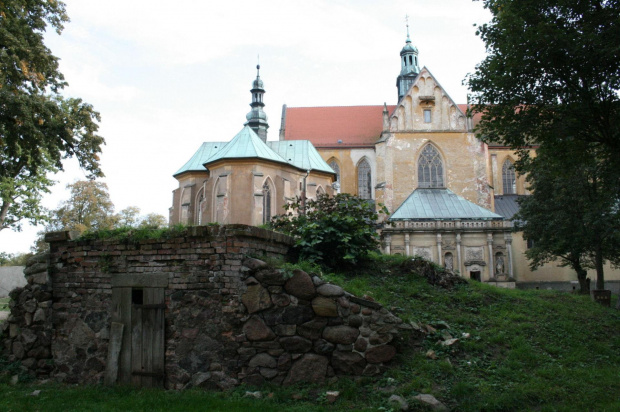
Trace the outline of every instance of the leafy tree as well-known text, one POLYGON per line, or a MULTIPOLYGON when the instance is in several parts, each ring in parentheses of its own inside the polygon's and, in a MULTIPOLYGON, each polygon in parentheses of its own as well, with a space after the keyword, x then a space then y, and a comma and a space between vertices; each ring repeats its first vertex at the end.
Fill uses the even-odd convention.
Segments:
POLYGON ((140 208, 134 206, 130 206, 120 211, 117 217, 119 227, 120 226, 127 226, 132 227, 137 225, 140 219, 139 214, 140 216, 140 208))
POLYGON ((60 93, 67 84, 58 68, 58 60, 44 44, 43 36, 48 24, 60 34, 64 23, 68 21, 64 4, 59 1, 33 0, 2 0, 0 4, 0 230, 8 228, 20 231, 22 219, 35 224, 46 220, 45 210, 40 206, 41 194, 47 192, 53 183, 46 175, 63 169, 62 159, 76 157, 81 167, 92 177, 103 176, 99 163, 99 155, 104 139, 97 134, 99 115, 90 105, 77 98, 64 98, 60 93))
POLYGON ((620 50, 617 45, 620 34, 620 0, 481 0, 493 15, 492 22, 479 26, 477 33, 486 44, 487 56, 477 67, 475 73, 468 76, 467 82, 473 94, 474 111, 484 114, 476 129, 484 140, 501 142, 518 150, 525 160, 529 156, 528 145, 541 145, 547 142, 561 142, 567 138, 592 143, 602 160, 614 163, 617 169, 620 164, 620 50))
MULTIPOLYGON (((271 228, 293 235, 295 241, 295 248, 299 253, 301 259, 314 261, 333 269, 350 266, 366 258, 371 251, 375 251, 379 245, 375 224, 379 216, 375 210, 374 205, 353 195, 341 193, 333 197, 326 195, 319 195, 316 200, 311 200, 307 202, 305 213, 300 198, 286 205, 286 214, 275 216, 270 223, 271 228)), ((382 206, 381 213, 387 214, 387 209, 382 206)))
POLYGON ((606 165, 598 161, 592 152, 589 143, 577 142, 570 144, 564 142, 560 149, 548 144, 541 147, 536 156, 524 165, 528 173, 527 179, 534 193, 520 201, 520 210, 516 216, 517 229, 522 230, 526 239, 533 241, 533 247, 526 251, 526 255, 531 261, 530 265, 534 270, 545 263, 559 259, 562 266, 570 266, 576 271, 582 293, 590 292, 587 280, 587 269, 595 267, 597 274, 597 289, 602 289, 604 285, 604 277, 603 266, 606 259, 616 263, 620 262, 620 213, 618 209, 620 202, 620 187, 607 187, 607 182, 603 177, 607 172, 606 165))
POLYGON ((149 213, 141 219, 139 223, 139 227, 148 228, 153 228, 157 229, 162 228, 167 226, 168 222, 167 218, 160 214, 153 213, 149 213))
POLYGON ((620 0, 481 0, 493 16, 492 21, 479 27, 477 33, 486 44, 487 56, 468 77, 467 82, 473 94, 473 112, 483 114, 476 130, 482 140, 500 142, 517 151, 521 157, 515 166, 520 173, 530 173, 529 182, 536 194, 524 202, 521 218, 529 223, 539 221, 538 227, 547 233, 536 234, 534 225, 525 235, 533 239, 540 237, 542 242, 529 255, 543 257, 543 252, 571 259, 584 267, 593 264, 597 270, 597 288, 604 288, 603 262, 607 259, 615 260, 620 250, 613 251, 614 238, 607 233, 608 227, 613 227, 617 210, 620 179, 620 53, 617 40, 620 36, 620 0), (553 231, 578 239, 570 242, 561 241, 553 231), (539 147, 540 159, 531 159, 530 152, 531 147, 539 147), (573 166, 573 171, 562 165, 561 160, 573 166), (564 187, 569 193, 554 193, 564 187), (555 224, 542 222, 544 216, 555 224), (562 156, 568 151, 573 157, 562 156), (580 180, 577 170, 584 173, 580 180), (557 210, 565 206, 570 210, 557 210), (578 203, 567 206, 569 201, 578 203))
POLYGON ((62 202, 59 208, 51 212, 52 218, 51 225, 46 229, 51 230, 74 230, 82 233, 88 230, 112 229, 116 225, 118 220, 114 212, 114 205, 110 198, 106 183, 89 180, 84 181, 77 181, 66 186, 70 191, 70 198, 62 202))
POLYGON ((33 255, 30 253, 23 253, 11 254, 4 252, 0 252, 0 266, 25 266, 27 259, 33 255))
POLYGON ((152 213, 145 216, 140 216, 140 209, 135 206, 130 206, 122 210, 117 214, 114 213, 114 206, 105 183, 89 180, 84 181, 77 181, 66 186, 70 191, 70 197, 65 201, 61 202, 58 208, 49 212, 48 223, 42 231, 38 232, 38 237, 31 249, 35 253, 43 252, 48 249, 48 245, 44 240, 45 233, 53 231, 74 230, 81 233, 106 229, 116 229, 124 227, 133 228, 150 228, 157 229, 167 226, 167 220, 163 215, 152 213))
POLYGON ((144 216, 140 216, 140 208, 133 206, 129 206, 118 213, 115 227, 152 228, 157 229, 167 226, 167 220, 163 215, 155 213, 150 213, 144 216))

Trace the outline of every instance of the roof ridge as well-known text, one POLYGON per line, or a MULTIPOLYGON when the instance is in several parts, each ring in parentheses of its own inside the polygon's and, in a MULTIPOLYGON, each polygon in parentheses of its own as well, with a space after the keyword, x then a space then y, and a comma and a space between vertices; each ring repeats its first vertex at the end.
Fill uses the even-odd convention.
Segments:
POLYGON ((217 160, 229 158, 250 158, 252 157, 261 158, 282 163, 289 163, 266 144, 247 124, 243 129, 239 132, 220 150, 205 160, 203 164, 211 163, 217 160), (246 150, 246 153, 242 153, 239 155, 230 155, 229 153, 235 146, 240 144, 239 141, 243 139, 247 141, 248 139, 254 153, 247 153, 247 148, 241 148, 246 150), (263 152, 266 151, 267 156, 260 152, 263 152))
POLYGON ((472 219, 493 219, 491 220, 504 219, 502 216, 459 195, 447 188, 416 188, 396 210, 390 217, 389 220, 449 219, 463 219, 467 220, 472 219), (437 196, 430 197, 431 192, 437 193, 437 196))
MULTIPOLYGON (((362 107, 383 107, 384 105, 385 104, 381 104, 373 105, 375 104, 370 104, 368 105, 342 105, 320 106, 288 106, 287 104, 287 110, 290 109, 300 109, 321 108, 332 108, 339 107, 343 108, 362 107)), ((388 107, 395 106, 397 105, 388 105, 388 107)))

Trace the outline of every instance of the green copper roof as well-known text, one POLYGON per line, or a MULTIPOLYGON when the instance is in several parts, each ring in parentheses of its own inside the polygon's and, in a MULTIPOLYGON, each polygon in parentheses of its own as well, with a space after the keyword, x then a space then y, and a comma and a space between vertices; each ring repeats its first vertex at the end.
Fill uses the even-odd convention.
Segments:
POLYGON ((323 160, 311 142, 306 140, 288 141, 270 141, 265 144, 251 128, 246 126, 229 142, 204 142, 188 162, 176 172, 173 176, 192 171, 207 171, 206 165, 222 159, 257 158, 287 164, 302 170, 311 170, 334 173, 330 166, 323 160))
POLYGON ((260 138, 249 126, 245 126, 237 135, 220 150, 214 152, 212 156, 206 159, 203 164, 208 164, 219 160, 226 159, 253 158, 258 158, 281 163, 288 163, 282 157, 267 146, 260 138))
POLYGON ((290 164, 303 170, 316 170, 331 173, 335 173, 331 167, 324 161, 310 141, 306 140, 293 140, 289 141, 268 141, 267 143, 269 147, 281 156, 290 164))
POLYGON ((416 189, 394 213, 389 220, 421 220, 452 219, 456 220, 465 219, 502 220, 503 217, 471 202, 459 196, 447 189, 416 189))
POLYGON ((203 165, 206 158, 207 159, 214 155, 218 151, 222 149, 227 143, 225 142, 204 142, 195 153, 188 162, 179 169, 173 176, 192 171, 207 171, 203 165))

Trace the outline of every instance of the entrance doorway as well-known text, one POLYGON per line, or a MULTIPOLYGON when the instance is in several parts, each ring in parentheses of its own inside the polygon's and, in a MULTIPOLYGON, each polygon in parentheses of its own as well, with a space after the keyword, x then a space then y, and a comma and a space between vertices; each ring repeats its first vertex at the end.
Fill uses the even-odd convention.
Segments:
POLYGON ((481 272, 479 271, 470 271, 470 279, 480 282, 481 280, 481 272))

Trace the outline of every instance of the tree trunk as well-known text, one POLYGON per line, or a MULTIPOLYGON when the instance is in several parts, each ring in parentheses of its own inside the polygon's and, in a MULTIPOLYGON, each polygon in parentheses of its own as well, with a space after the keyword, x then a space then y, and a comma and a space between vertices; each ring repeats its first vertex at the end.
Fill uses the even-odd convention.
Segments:
POLYGON ((590 283, 587 279, 587 271, 580 267, 578 269, 574 269, 577 271, 577 277, 579 282, 580 288, 580 293, 583 294, 589 294, 590 292, 590 283))
POLYGON ((11 205, 11 201, 5 201, 1 204, 0 211, 0 231, 6 228, 8 228, 8 226, 5 227, 5 221, 8 214, 8 210, 11 205))
POLYGON ((604 273, 603 268, 604 258, 603 260, 602 246, 597 246, 595 254, 595 266, 597 275, 596 284, 596 290, 604 290, 604 273))

